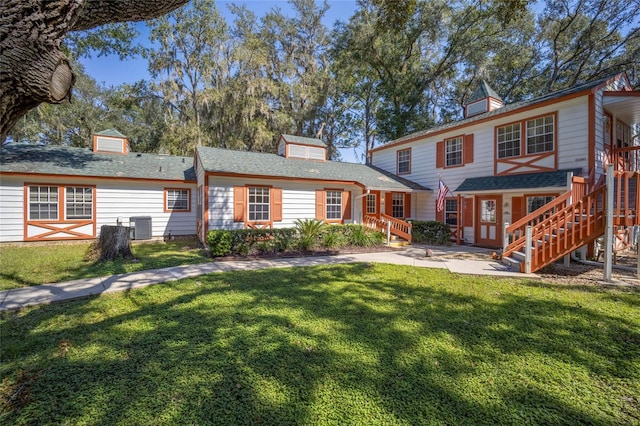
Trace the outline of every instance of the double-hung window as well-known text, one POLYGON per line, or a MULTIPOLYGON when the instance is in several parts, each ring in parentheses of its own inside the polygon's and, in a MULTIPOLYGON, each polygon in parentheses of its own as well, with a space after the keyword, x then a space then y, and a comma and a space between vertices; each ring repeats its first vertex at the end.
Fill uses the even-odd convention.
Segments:
POLYGON ((521 150, 521 127, 520 123, 516 123, 497 128, 497 140, 498 158, 519 157, 521 150))
POLYGON ((554 147, 554 115, 548 115, 550 116, 540 117, 526 121, 526 138, 527 154, 532 154, 553 151, 554 147))
POLYGON ((58 220, 59 203, 58 196, 58 187, 54 186, 29 186, 29 220, 58 220))
POLYGON ((457 199, 448 198, 450 199, 445 199, 444 214, 445 223, 449 225, 453 226, 457 225, 457 218, 458 214, 457 209, 457 199))
POLYGON ((366 214, 376 214, 377 212, 377 199, 376 194, 367 194, 366 199, 366 214))
POLYGON ((332 190, 326 190, 326 220, 342 220, 342 191, 332 190))
POLYGON ((93 188, 89 187, 66 187, 65 190, 66 193, 65 198, 65 211, 66 219, 72 220, 79 219, 92 219, 93 215, 93 188))
POLYGON ((463 137, 458 137, 451 139, 445 141, 445 155, 446 167, 457 166, 463 164, 463 137))
POLYGON ((397 151, 397 174, 407 174, 411 172, 411 149, 410 148, 397 151))
POLYGON ((166 192, 166 207, 165 205, 167 211, 190 211, 190 189, 167 189, 166 192))
POLYGON ((270 220, 270 188, 266 187, 248 187, 248 200, 249 222, 262 222, 270 220))
POLYGON ((404 201, 405 197, 404 193, 392 193, 392 217, 397 218, 404 218, 404 201))

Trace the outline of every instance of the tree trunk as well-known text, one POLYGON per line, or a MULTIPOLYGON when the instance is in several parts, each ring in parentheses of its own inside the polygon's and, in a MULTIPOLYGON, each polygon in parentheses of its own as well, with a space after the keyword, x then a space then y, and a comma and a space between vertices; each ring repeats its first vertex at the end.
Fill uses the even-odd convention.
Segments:
POLYGON ((31 109, 44 102, 51 103, 61 103, 70 98, 75 77, 65 55, 61 50, 61 43, 68 32, 89 29, 109 23, 144 20, 163 15, 186 3, 189 0, 0 0, 0 144, 4 142, 9 131, 18 120, 31 109))
POLYGON ((125 258, 131 258, 133 257, 131 249, 130 234, 130 227, 119 226, 101 225, 100 237, 98 243, 98 248, 100 252, 100 260, 114 260, 120 257, 125 258))

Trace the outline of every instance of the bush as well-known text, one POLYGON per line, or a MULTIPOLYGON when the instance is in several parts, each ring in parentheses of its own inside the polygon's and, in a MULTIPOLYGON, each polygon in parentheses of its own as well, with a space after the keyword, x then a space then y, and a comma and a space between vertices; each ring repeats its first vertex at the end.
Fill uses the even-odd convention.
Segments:
POLYGON ((210 230, 207 235, 207 244, 209 248, 210 252, 213 257, 225 256, 231 253, 232 241, 231 231, 225 230, 210 230))
POLYGON ((444 223, 433 221, 412 221, 412 238, 414 242, 436 245, 450 245, 451 232, 450 231, 450 226, 444 223))
POLYGON ((296 232, 294 228, 282 228, 280 229, 248 229, 226 230, 213 230, 208 232, 207 240, 212 256, 224 256, 229 254, 242 256, 258 254, 284 252, 291 249, 296 232))
POLYGON ((334 249, 342 247, 346 244, 346 239, 343 232, 343 226, 329 226, 324 233, 322 237, 322 243, 324 247, 330 249, 334 249))
POLYGON ((370 247, 383 244, 385 241, 385 235, 379 232, 370 230, 361 225, 351 224, 343 225, 345 238, 347 239, 347 244, 360 247, 370 247))

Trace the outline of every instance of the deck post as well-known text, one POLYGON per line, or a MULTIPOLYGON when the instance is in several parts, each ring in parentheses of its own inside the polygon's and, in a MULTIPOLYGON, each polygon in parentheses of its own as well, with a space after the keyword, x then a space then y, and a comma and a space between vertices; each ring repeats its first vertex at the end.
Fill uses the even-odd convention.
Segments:
POLYGON ((387 246, 390 246, 391 244, 391 221, 387 220, 386 223, 386 230, 387 246))
POLYGON ((508 228, 510 224, 509 222, 505 221, 503 225, 503 239, 502 252, 504 253, 509 243, 509 237, 507 234, 507 228, 508 228))
POLYGON ((525 273, 530 274, 531 272, 531 267, 532 245, 532 226, 526 226, 526 231, 525 254, 525 273))
MULTIPOLYGON (((573 204, 573 172, 567 172, 567 191, 571 191, 571 194, 567 201, 566 205, 569 206, 573 204)), ((565 255, 563 259, 565 268, 570 266, 570 264, 571 254, 570 253, 565 255)), ((575 221, 575 219, 572 220, 575 221)))
POLYGON ((611 281, 612 277, 612 266, 613 232, 614 182, 614 169, 612 164, 607 165, 606 186, 605 224, 604 247, 604 281, 611 281))

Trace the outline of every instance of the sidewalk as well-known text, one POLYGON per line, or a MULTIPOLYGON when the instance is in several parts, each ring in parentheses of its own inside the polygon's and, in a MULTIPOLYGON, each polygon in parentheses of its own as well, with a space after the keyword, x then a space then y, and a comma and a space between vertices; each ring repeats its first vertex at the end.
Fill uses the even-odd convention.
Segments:
POLYGON ((453 273, 480 275, 507 276, 523 278, 537 276, 533 274, 524 274, 512 271, 500 262, 492 261, 446 258, 446 252, 475 250, 471 247, 457 248, 433 248, 433 257, 425 257, 425 248, 420 246, 411 246, 398 251, 310 257, 284 258, 237 261, 212 261, 207 263, 164 268, 104 277, 93 278, 0 291, 0 311, 17 309, 33 305, 43 304, 144 287, 150 285, 213 273, 264 269, 362 262, 370 262, 447 269, 453 273))

